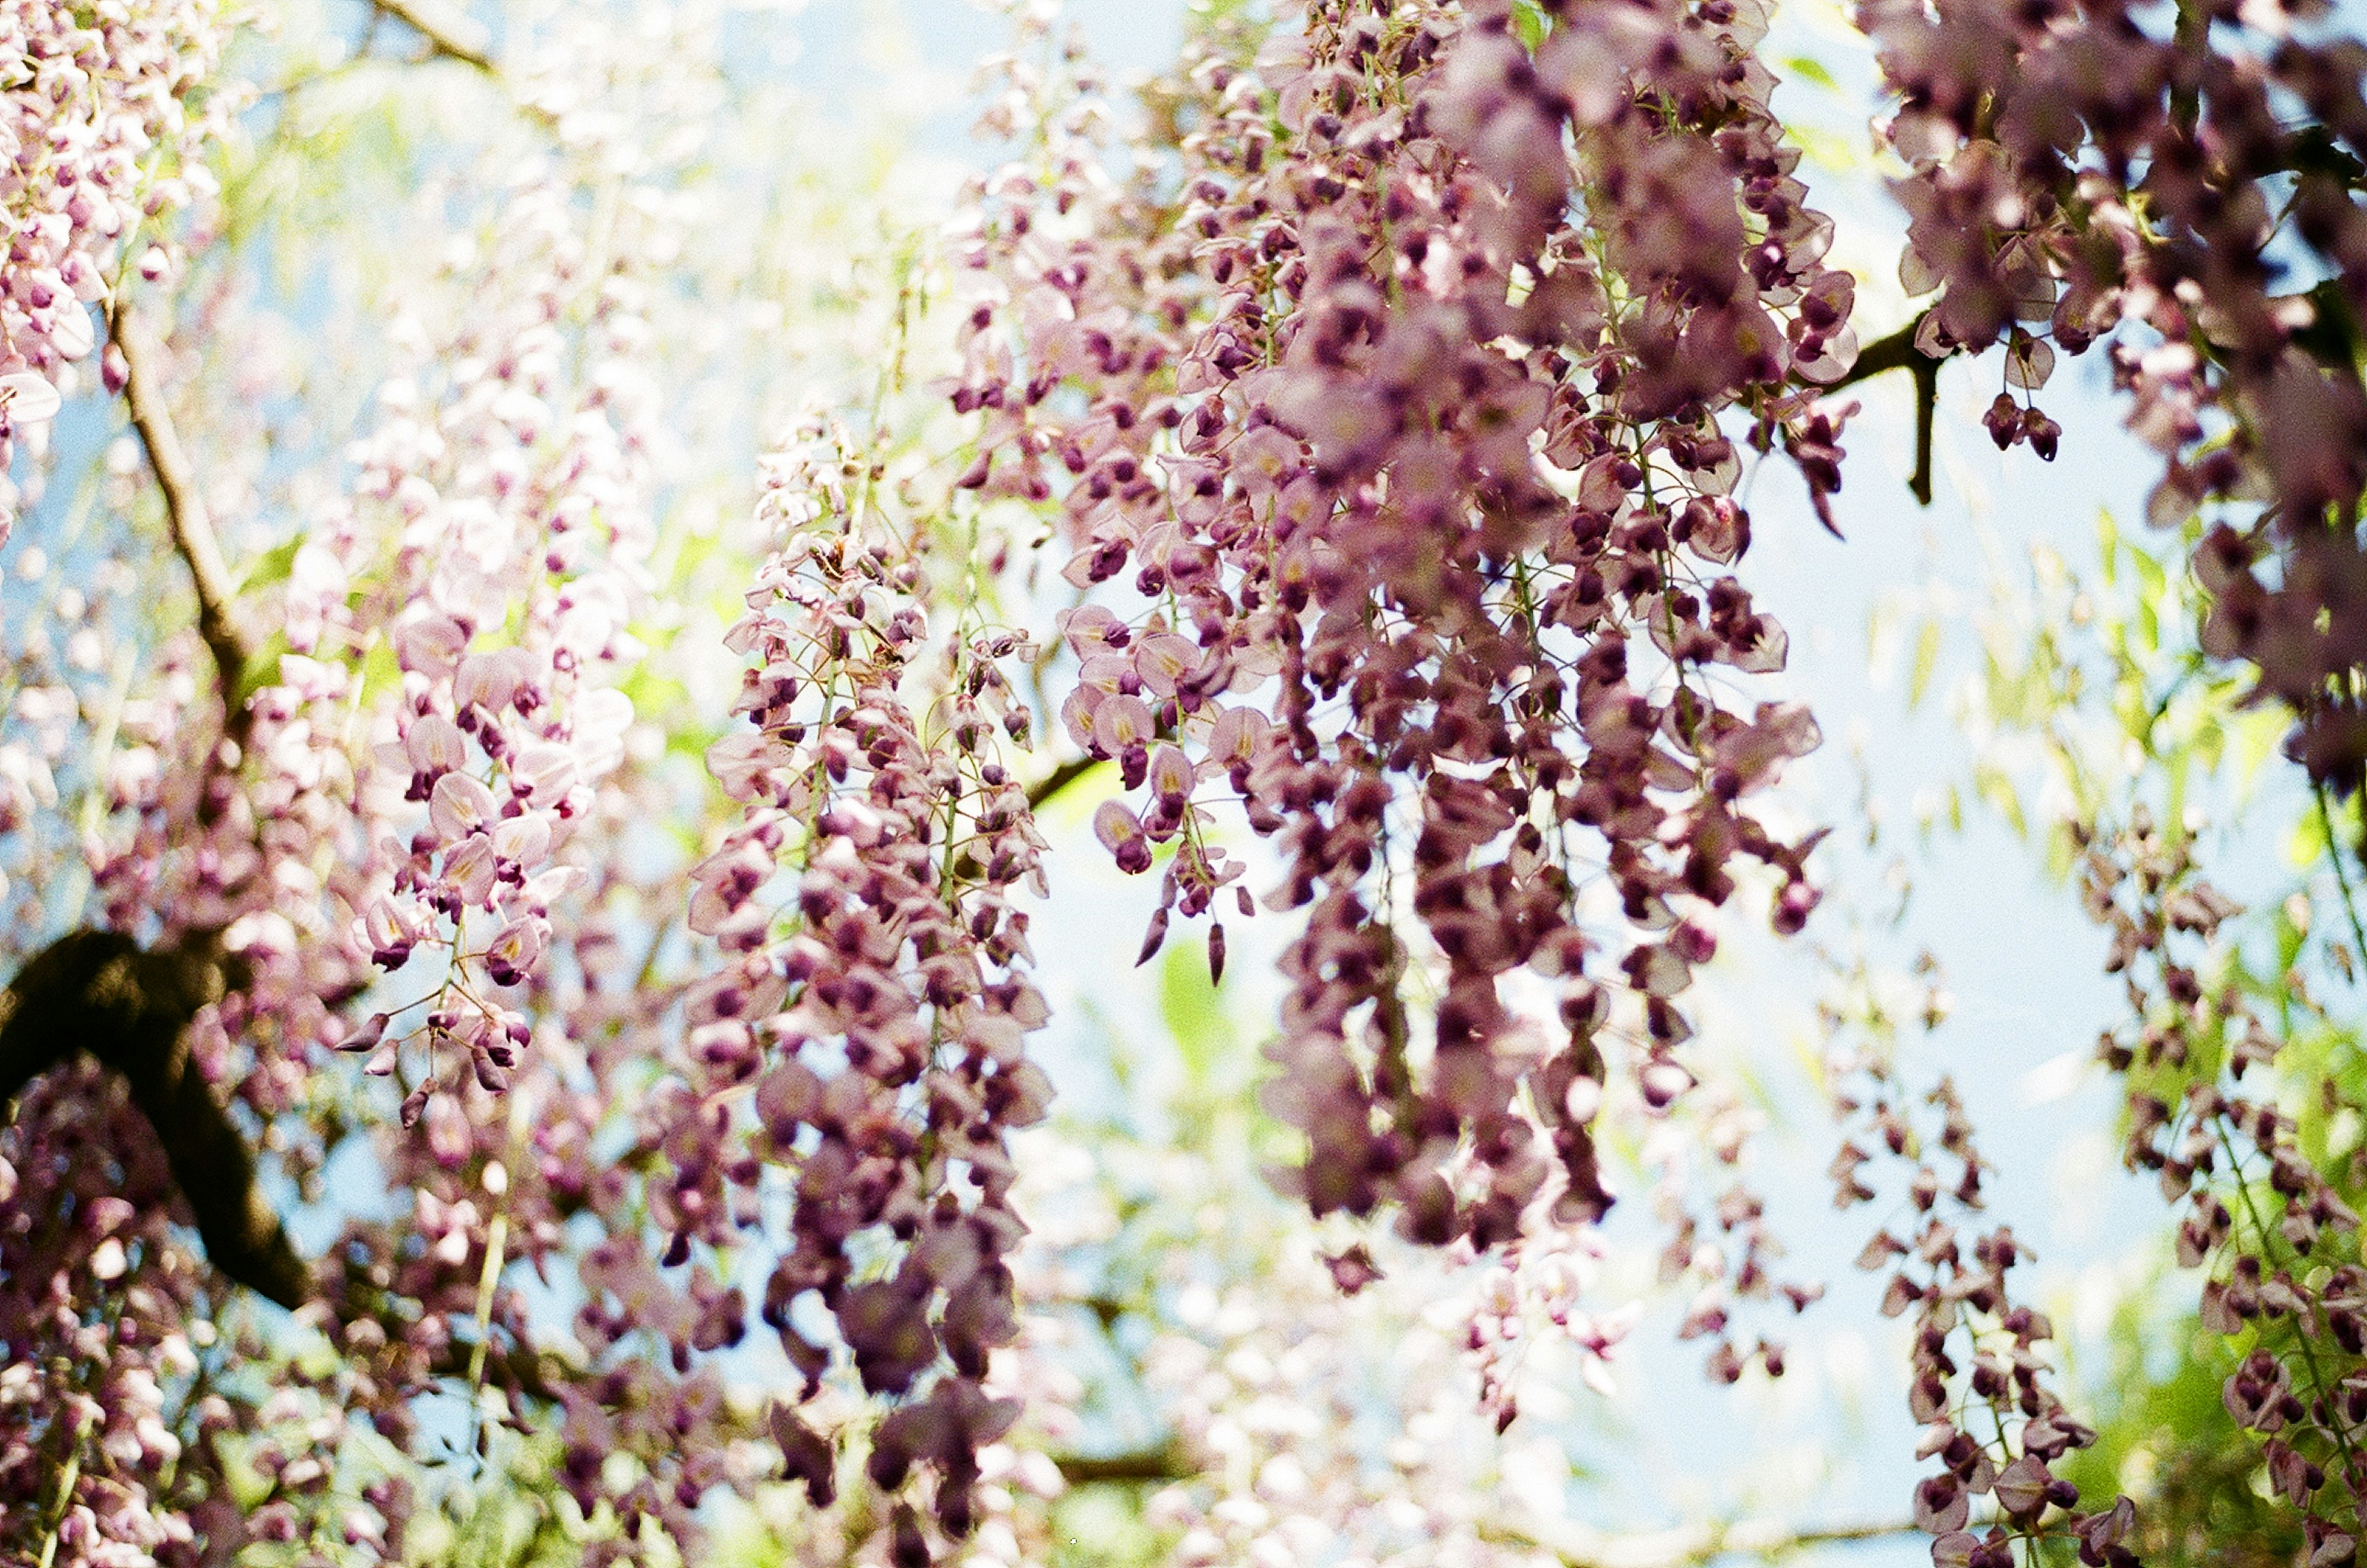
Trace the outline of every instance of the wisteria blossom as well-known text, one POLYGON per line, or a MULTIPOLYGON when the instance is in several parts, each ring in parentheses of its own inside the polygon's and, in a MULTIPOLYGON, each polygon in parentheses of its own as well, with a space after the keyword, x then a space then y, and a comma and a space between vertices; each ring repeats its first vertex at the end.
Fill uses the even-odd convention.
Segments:
POLYGON ((0 316, 0 903, 20 932, 0 1030, 0 1554, 42 1566, 451 1561, 532 1515, 519 1559, 679 1564, 754 1529, 781 1562, 1019 1568, 1094 1551, 1178 1564, 1669 1562, 1813 1540, 1709 1528, 1614 1551, 1567 1507, 1577 1479, 1548 1413, 1592 1418, 1661 1337, 1722 1396, 1786 1376, 1795 1317, 1832 1300, 1785 1252, 1810 1219, 1761 1157, 1774 1099, 1711 997, 1742 949, 1826 995, 1814 1078, 1833 1196, 1898 1340, 1916 1473, 1889 1522, 1946 1568, 2132 1563, 2150 1525, 2075 1380, 1973 1104, 1986 1063, 1923 1075, 1879 976, 1823 944, 1835 851, 1788 791, 1827 740, 1767 594, 1778 506, 1822 549, 1861 502, 1857 384, 1911 372, 1926 503, 1939 373, 1978 376, 1986 437, 2052 461, 2071 438, 2035 401, 2059 361, 2099 348, 2186 567, 2169 636, 2115 649, 2122 774, 2063 789, 2061 855, 2124 991, 2101 1041, 2124 1159, 2161 1190, 2223 1412, 2310 1568, 2354 1562, 2367 1483, 2367 1262, 2360 1253, 2361 1090, 2323 1058, 2339 1018, 2309 987, 2367 964, 2351 881, 2361 844, 2367 47, 2316 6, 1863 2, 1906 325, 1878 337, 1776 102, 1780 17, 1758 0, 1343 0, 1196 12, 1173 66, 1116 90, 1044 6, 1012 6, 966 183, 880 176, 894 133, 784 88, 800 23, 756 6, 0 2, 6 254, 0 316), (2273 724, 2330 878, 2265 926, 2223 888, 2157 733, 2203 687, 2222 728, 2273 724))
POLYGON ((1145 955, 1169 936, 1171 915, 1208 920, 1211 964, 1222 964, 1224 920, 1301 909, 1269 1102, 1310 1145, 1294 1181, 1317 1214, 1392 1206, 1406 1235, 1489 1248, 1515 1240, 1550 1176, 1554 1224, 1584 1224, 1603 1212, 1594 1123, 1610 1077, 1630 1075, 1648 1115, 1663 1114, 1694 1082, 1679 996, 1716 948, 1716 916, 1759 863, 1777 928, 1795 931, 1816 901, 1804 854, 1758 822, 1749 800, 1819 739, 1804 708, 1733 700, 1716 672, 1780 671, 1786 637, 1728 572, 1750 541, 1728 410, 1759 445, 1830 443, 1837 421, 1814 397, 1851 362, 1850 277, 1821 266, 1831 224, 1806 207, 1751 55, 1761 20, 1731 8, 1571 13, 1532 54, 1505 11, 1394 7, 1274 36, 1251 61, 1213 51, 1189 68, 1200 119, 1177 174, 1112 182, 1079 84, 1014 67, 1009 99, 1037 116, 1039 160, 989 177, 965 258, 980 274, 954 404, 981 419, 980 455, 961 483, 1058 507, 1065 581, 1087 595, 1059 624, 1075 674, 1059 716, 1078 750, 1115 763, 1122 795, 1098 807, 1093 829, 1123 871, 1144 872, 1172 844, 1145 955), (1280 886, 1253 887, 1217 829, 1233 813, 1284 858, 1280 886))
MULTIPOLYGON (((214 175, 197 153, 221 131, 236 89, 216 80, 228 19, 213 0, 164 0, 81 8, 28 0, 0 9, 0 76, 7 85, 3 130, 9 166, 3 209, 8 253, 6 288, 0 292, 0 479, 6 479, 18 443, 42 441, 63 397, 85 384, 74 378, 98 347, 99 319, 121 274, 155 283, 176 266, 164 219, 211 189, 214 175)), ((17 481, 0 492, 0 541, 15 520, 17 481)), ((109 391, 120 387, 119 356, 101 356, 109 391)))

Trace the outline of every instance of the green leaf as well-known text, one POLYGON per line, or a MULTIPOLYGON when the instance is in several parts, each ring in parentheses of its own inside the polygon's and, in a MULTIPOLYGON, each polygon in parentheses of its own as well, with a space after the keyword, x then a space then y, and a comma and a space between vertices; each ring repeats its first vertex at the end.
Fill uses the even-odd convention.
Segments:
POLYGON ((1839 173, 1852 172, 1865 167, 1869 160, 1862 146, 1863 138, 1852 139, 1804 122, 1786 127, 1786 138, 1801 149, 1806 159, 1813 165, 1839 173))
POLYGON ((2216 718, 2205 716, 2199 724, 2192 737, 2191 749, 2194 756, 2207 774, 2216 774, 2221 767, 2226 746, 2227 736, 2225 728, 2216 718))
POLYGON ((1938 618, 1925 619, 1919 628, 1909 682, 1908 702, 1910 706, 1920 706, 1928 691, 1941 647, 1942 632, 1938 618))
POLYGON ((2288 727, 2285 712, 2274 706, 2265 705, 2234 712, 2227 721, 2234 730, 2239 781, 2248 788, 2262 767, 2282 754, 2282 743, 2288 727))
POLYGON ((1781 62, 1784 73, 1829 91, 1836 90, 1836 82, 1828 69, 1819 62, 1809 56, 1801 55, 1789 58, 1781 62))
POLYGON ((1160 1002, 1161 1020, 1174 1041, 1189 1083, 1196 1090, 1209 1087, 1219 1065, 1234 1052, 1238 1040, 1230 1021, 1223 1010, 1217 990, 1210 981, 1206 949, 1202 942, 1184 941, 1171 944, 1162 959, 1160 975, 1160 1002))
POLYGON ((1975 768, 1975 784, 1979 795, 2005 817, 2018 836, 2027 837, 2028 824, 2019 796, 2009 775, 2001 769, 1988 763, 1981 763, 1975 768))
POLYGON ((2167 585, 2167 573, 2162 562, 2146 551, 2133 546, 2128 552, 2141 585, 2141 592, 2147 600, 2157 598, 2162 594, 2167 585))
POLYGON ((2331 849, 2321 820, 2315 809, 2301 814, 2288 840, 2286 851, 2290 863, 2298 869, 2307 869, 2319 863, 2331 849))
POLYGON ((366 708, 378 697, 391 689, 399 689, 402 678, 402 670, 390 640, 381 637, 371 644, 362 661, 361 675, 363 691, 362 705, 366 708))
POLYGON ((234 704, 243 706, 260 690, 279 681, 281 658, 291 650, 284 632, 275 632, 250 651, 241 671, 237 687, 232 695, 234 704))
POLYGON ((238 582, 234 592, 238 594, 284 581, 291 572, 293 560, 302 543, 300 536, 289 540, 256 558, 238 582))
POLYGON ((1542 43, 1548 29, 1548 19, 1542 6, 1534 0, 1514 0, 1512 17, 1515 29, 1524 47, 1534 52, 1542 43))
POLYGON ((646 664, 634 668, 619 684, 619 690, 630 700, 636 718, 659 721, 667 737, 667 750, 703 759, 709 745, 738 726, 735 720, 718 725, 711 716, 695 713, 688 689, 678 680, 646 664))

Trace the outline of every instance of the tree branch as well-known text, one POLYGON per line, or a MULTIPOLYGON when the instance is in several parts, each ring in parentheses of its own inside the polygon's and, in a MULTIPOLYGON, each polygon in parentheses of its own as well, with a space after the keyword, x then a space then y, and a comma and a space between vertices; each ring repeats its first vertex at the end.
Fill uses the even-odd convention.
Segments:
POLYGON ((1125 1451, 1104 1456, 1055 1455, 1055 1463, 1065 1481, 1073 1485, 1097 1483, 1154 1483, 1184 1481, 1197 1473, 1179 1450, 1172 1444, 1155 1449, 1125 1451))
POLYGON ((1938 373, 1942 360, 1925 355, 1917 345, 1917 339, 1929 310, 1928 307, 1902 328, 1863 348, 1851 369, 1838 379, 1819 389, 1824 392, 1836 392, 1881 374, 1903 368, 1912 373, 1916 383, 1916 465, 1908 486, 1920 503, 1928 507, 1932 502, 1932 443, 1938 373))
POLYGON ((1059 764, 1049 773, 1028 788, 1027 798, 1031 810, 1040 809, 1049 801, 1082 778, 1104 760, 1082 755, 1059 764))
POLYGON ((198 629, 215 661, 224 710, 225 735, 243 744, 249 718, 241 696, 249 653, 231 616, 232 592, 228 571, 203 497, 179 441, 169 412, 153 379, 156 346, 134 318, 124 288, 119 287, 108 314, 110 341, 123 357, 126 377, 125 392, 130 416, 163 493, 173 542, 190 571, 198 603, 198 629))
MULTIPOLYGON (((1482 1540, 1549 1552, 1569 1568, 1697 1568, 1730 1552, 1773 1558, 1820 1546, 1880 1540, 1920 1533, 1918 1526, 1903 1521, 1801 1529, 1769 1518, 1711 1522, 1645 1533, 1603 1532, 1564 1520, 1511 1511, 1479 1519, 1475 1529, 1482 1540)), ((1055 1455, 1057 1468, 1069 1483, 1162 1483, 1187 1481, 1199 1473, 1178 1446, 1169 1445, 1102 1456, 1055 1455)))
POLYGON ((468 65, 490 76, 499 77, 499 71, 489 51, 490 37, 485 28, 446 0, 371 0, 376 10, 402 23, 426 41, 432 56, 442 56, 468 65))
POLYGON ((85 930, 60 938, 28 961, 0 996, 0 1107, 10 1107, 29 1080, 82 1051, 124 1077, 132 1100, 156 1134, 174 1177, 192 1212, 208 1257, 224 1276, 286 1307, 298 1307, 311 1295, 311 1278, 256 1183, 253 1156, 189 1054, 187 1025, 200 1009, 222 996, 226 982, 223 960, 210 942, 151 953, 118 932, 85 930))
MULTIPOLYGON (((555 1404, 561 1402, 560 1385, 579 1379, 583 1375, 557 1352, 513 1343, 506 1346, 489 1346, 481 1381, 484 1386, 511 1390, 527 1398, 555 1404)), ((458 1340, 450 1342, 428 1368, 432 1376, 469 1380, 474 1344, 458 1340)))
POLYGON ((1916 348, 1916 339, 1929 312, 1928 308, 1897 330, 1873 343, 1863 345, 1850 369, 1822 389, 1834 392, 1883 373, 1900 368, 1912 368, 1920 362, 1937 364, 1916 348))
MULTIPOLYGON (((334 1262, 317 1276, 297 1254, 280 1219, 260 1190, 247 1144, 190 1056, 188 1026, 199 1010, 224 995, 230 965, 209 933, 179 948, 147 953, 121 933, 83 929, 57 940, 29 959, 0 994, 0 1126, 14 1115, 17 1099, 32 1080, 83 1052, 124 1078, 130 1097, 157 1137, 176 1183, 191 1211, 208 1259, 224 1277, 282 1306, 318 1314, 320 1325, 377 1316, 391 1340, 401 1333, 382 1301, 357 1298, 349 1281, 339 1291, 334 1262)), ((547 1404, 583 1373, 553 1350, 511 1341, 488 1346, 485 1382, 547 1404)), ((466 1378, 472 1372, 472 1342, 450 1341, 425 1369, 431 1378, 466 1378)))
POLYGON ((1560 1520, 1501 1516, 1481 1521, 1477 1531, 1483 1539, 1541 1549, 1557 1556, 1569 1568, 1697 1568, 1730 1552, 1766 1558, 1786 1555, 1818 1546, 1873 1540, 1920 1533, 1916 1526, 1905 1521, 1848 1525, 1804 1529, 1770 1519, 1747 1519, 1685 1526, 1670 1530, 1631 1534, 1602 1532, 1560 1520))

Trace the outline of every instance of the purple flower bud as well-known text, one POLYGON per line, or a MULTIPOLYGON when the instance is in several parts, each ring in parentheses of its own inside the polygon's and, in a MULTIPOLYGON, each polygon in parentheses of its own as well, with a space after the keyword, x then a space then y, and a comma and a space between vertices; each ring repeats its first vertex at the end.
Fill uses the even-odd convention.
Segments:
POLYGON ((1162 907, 1154 912, 1147 927, 1145 938, 1137 960, 1137 968, 1145 964, 1159 951, 1164 941, 1169 922, 1169 910, 1162 907))
POLYGON ((336 1047, 340 1052, 357 1053, 373 1049, 382 1038, 389 1021, 389 1014, 379 1012, 371 1014, 362 1027, 340 1042, 336 1047))

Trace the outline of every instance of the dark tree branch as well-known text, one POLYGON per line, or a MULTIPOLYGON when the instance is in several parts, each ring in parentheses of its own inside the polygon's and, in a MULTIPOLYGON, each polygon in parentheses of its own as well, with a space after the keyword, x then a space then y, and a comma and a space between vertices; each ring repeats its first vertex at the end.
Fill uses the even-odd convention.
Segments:
MULTIPOLYGON (((393 17, 415 32, 428 45, 426 59, 446 58, 469 66, 506 89, 511 84, 491 52, 490 32, 449 0, 370 0, 377 15, 393 17)), ((556 128, 557 117, 546 109, 510 94, 514 104, 522 114, 549 129, 556 128)))
POLYGON ((1031 809, 1038 809, 1083 777, 1101 762, 1102 759, 1086 756, 1075 758, 1056 766, 1052 772, 1028 788, 1027 798, 1031 809))
MULTIPOLYGON (((29 959, 0 995, 0 1125, 13 1113, 17 1097, 33 1079, 83 1052, 124 1078, 132 1100, 153 1130, 194 1219, 209 1261, 227 1279, 291 1310, 312 1305, 325 1325, 379 1316, 390 1340, 399 1336, 382 1295, 368 1300, 337 1289, 334 1264, 318 1278, 297 1253, 259 1184, 247 1145, 190 1056, 187 1026, 203 1007, 219 999, 235 977, 209 933, 180 948, 148 953, 120 933, 84 929, 61 938, 29 959)), ((486 1383, 548 1404, 584 1374, 556 1352, 514 1342, 491 1344, 483 1368, 486 1383)), ((454 1340, 425 1370, 431 1378, 468 1378, 474 1344, 454 1340)))
POLYGON ((51 943, 27 962, 0 996, 0 1106, 11 1107, 29 1080, 83 1051, 124 1077, 133 1102, 149 1121, 195 1220, 208 1257, 224 1276, 286 1307, 295 1308, 311 1296, 311 1278, 256 1183, 254 1161, 243 1139, 190 1055, 187 1026, 199 1010, 223 995, 225 960, 207 942, 150 953, 119 932, 80 930, 51 943))
POLYGON ((1925 355, 1917 346, 1916 339, 1929 312, 1928 308, 1900 329, 1863 347, 1850 370, 1820 390, 1833 393, 1884 373, 1903 368, 1911 372, 1916 383, 1916 464, 1908 487, 1920 504, 1927 506, 1932 502, 1932 443, 1938 373, 1942 361, 1925 355))
POLYGON ((1896 331, 1863 347, 1850 369, 1834 381, 1824 386, 1824 391, 1836 391, 1891 370, 1914 367, 1920 363, 1937 364, 1916 348, 1916 339, 1929 312, 1927 309, 1896 331))
POLYGON ((1161 1483, 1184 1481, 1197 1473, 1179 1450, 1171 1445, 1154 1449, 1126 1451, 1106 1456, 1055 1455, 1055 1463, 1065 1481, 1073 1485, 1098 1483, 1161 1483))
POLYGON ((205 502, 154 378, 155 345, 134 318, 124 288, 119 288, 108 312, 109 339, 123 357, 126 374, 125 394, 130 416, 162 491, 174 545, 190 571, 198 604, 198 629, 215 661, 224 710, 225 735, 242 744, 249 723, 242 695, 249 652, 232 617, 230 577, 205 502))
MULTIPOLYGON (((581 1379, 582 1374, 557 1353, 514 1343, 490 1346, 482 1371, 484 1385, 512 1391, 527 1398, 552 1404, 560 1403, 562 1384, 581 1379)), ((470 1375, 473 1343, 455 1340, 449 1343, 429 1368, 432 1376, 467 1380, 470 1375)))
POLYGON ((464 63, 490 76, 499 77, 499 71, 489 51, 490 38, 486 28, 447 0, 371 0, 376 10, 402 23, 426 41, 431 54, 464 63))
MULTIPOLYGON (((1920 504, 1929 506, 1932 500, 1933 432, 1939 369, 1948 355, 1936 359, 1920 352, 1915 343, 1929 311, 1928 308, 1898 330, 1863 348, 1852 368, 1837 380, 1818 389, 1833 393, 1878 375, 1904 367, 1916 380, 1916 463, 1909 487, 1920 504)), ((2305 293, 2272 297, 2271 304, 2282 307, 2305 299, 2312 307, 2307 324, 2293 331, 2292 342, 2330 368, 2345 372, 2357 365, 2362 344, 2361 325, 2338 279, 2319 283, 2305 293)), ((2330 154, 2346 162, 2345 178, 2357 179, 2357 167, 2337 148, 2330 154)), ((2203 351, 2215 361, 2216 354, 2205 338, 2203 351)), ((2181 8, 2180 28, 2186 26, 2187 8, 2181 8)))

